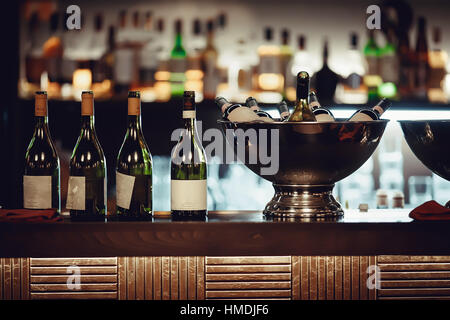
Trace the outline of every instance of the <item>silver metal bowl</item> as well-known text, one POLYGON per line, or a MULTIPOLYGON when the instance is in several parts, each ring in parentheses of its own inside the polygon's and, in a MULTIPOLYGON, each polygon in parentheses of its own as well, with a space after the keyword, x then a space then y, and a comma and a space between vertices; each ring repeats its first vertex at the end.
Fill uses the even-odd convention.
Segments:
POLYGON ((362 166, 375 150, 380 141, 389 120, 350 122, 346 121, 326 122, 267 122, 237 123, 226 121, 219 121, 229 143, 233 146, 235 151, 240 147, 245 149, 245 159, 238 157, 248 168, 263 178, 273 183, 275 194, 265 207, 264 213, 267 217, 320 219, 335 218, 343 215, 343 211, 339 203, 333 198, 332 191, 335 183, 348 176, 362 166), (261 169, 267 166, 260 155, 259 144, 261 133, 265 131, 260 129, 267 129, 268 150, 271 150, 272 144, 277 142, 279 150, 278 156, 279 164, 277 173, 269 175, 262 173, 261 169), (239 138, 239 134, 253 128, 258 136, 258 144, 239 138), (272 130, 277 130, 279 139, 271 138, 272 130), (248 160, 253 156, 257 158, 257 162, 252 164, 248 160))
MULTIPOLYGON (((405 139, 411 150, 416 156, 425 166, 438 175, 447 180, 450 181, 450 120, 403 120, 399 122, 403 131, 405 139)), ((446 205, 450 208, 450 200, 446 205)))

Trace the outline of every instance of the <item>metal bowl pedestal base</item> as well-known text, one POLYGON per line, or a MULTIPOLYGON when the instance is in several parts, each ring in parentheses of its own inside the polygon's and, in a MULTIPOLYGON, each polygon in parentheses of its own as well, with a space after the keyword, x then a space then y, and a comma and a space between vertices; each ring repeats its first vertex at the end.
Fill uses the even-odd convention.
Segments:
POLYGON ((268 218, 277 218, 322 220, 335 219, 341 217, 344 213, 340 205, 332 195, 332 190, 335 184, 329 185, 285 185, 273 184, 275 191, 275 195, 266 206, 263 213, 268 218))

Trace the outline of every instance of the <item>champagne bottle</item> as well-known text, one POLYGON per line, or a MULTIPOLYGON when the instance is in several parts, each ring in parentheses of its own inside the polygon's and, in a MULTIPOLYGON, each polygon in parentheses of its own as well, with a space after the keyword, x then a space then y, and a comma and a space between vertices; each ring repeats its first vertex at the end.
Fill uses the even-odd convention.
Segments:
POLYGON ((259 120, 262 120, 266 122, 273 122, 273 120, 269 113, 266 112, 260 109, 257 102, 255 98, 251 97, 248 97, 246 100, 246 106, 248 107, 262 119, 259 120))
POLYGON ((357 111, 347 120, 349 121, 364 121, 379 120, 382 114, 391 106, 391 102, 388 99, 384 98, 381 100, 371 109, 364 108, 357 111))
POLYGON ((261 120, 259 116, 255 114, 252 110, 239 104, 233 104, 223 97, 216 97, 215 102, 220 109, 223 115, 223 118, 233 122, 248 122, 252 121, 261 120))
POLYGON ((116 184, 117 206, 116 215, 112 218, 115 220, 149 220, 152 216, 152 158, 142 131, 141 110, 140 91, 129 91, 128 96, 128 119, 127 130, 117 158, 116 175, 116 184))
POLYGON ((104 220, 107 212, 107 204, 106 187, 107 183, 106 172, 106 162, 104 154, 96 134, 94 123, 94 96, 92 91, 83 91, 81 105, 81 131, 71 157, 69 169, 70 172, 68 190, 67 203, 66 207, 70 210, 71 220, 104 220))
POLYGON ((23 180, 23 205, 25 209, 48 209, 52 208, 60 212, 60 162, 48 128, 47 103, 47 92, 40 91, 35 93, 35 127, 33 135, 26 152, 25 159, 25 164, 23 180))
POLYGON ((288 120, 290 115, 289 108, 287 105, 286 101, 283 100, 278 106, 279 114, 280 112, 280 117, 283 122, 288 120))
POLYGON ((335 121, 335 119, 331 112, 327 109, 322 107, 321 106, 314 91, 311 91, 308 97, 309 101, 309 105, 318 122, 322 122, 335 121))
POLYGON ((297 76, 297 97, 296 106, 294 112, 290 116, 288 121, 296 122, 307 121, 311 122, 312 121, 316 121, 316 119, 310 108, 308 101, 308 96, 310 84, 310 80, 309 75, 306 71, 300 71, 297 76))
POLYGON ((201 142, 199 141, 196 124, 195 97, 194 91, 185 91, 183 99, 183 112, 184 128, 180 135, 179 141, 173 149, 171 159, 171 211, 173 219, 205 219, 207 212, 207 170, 206 157, 201 142))

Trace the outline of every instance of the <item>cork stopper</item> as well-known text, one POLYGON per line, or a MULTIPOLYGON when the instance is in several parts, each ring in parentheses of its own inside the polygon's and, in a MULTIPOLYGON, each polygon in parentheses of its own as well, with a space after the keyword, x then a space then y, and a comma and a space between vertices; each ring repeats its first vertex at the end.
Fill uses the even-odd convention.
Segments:
POLYGON ((94 95, 92 91, 83 91, 81 97, 81 115, 84 116, 91 116, 93 115, 94 95))
POLYGON ((43 116, 43 117, 47 116, 47 92, 45 91, 39 91, 35 92, 35 116, 43 116))
POLYGON ((141 113, 141 106, 140 95, 140 91, 129 91, 128 94, 128 115, 140 115, 141 113))

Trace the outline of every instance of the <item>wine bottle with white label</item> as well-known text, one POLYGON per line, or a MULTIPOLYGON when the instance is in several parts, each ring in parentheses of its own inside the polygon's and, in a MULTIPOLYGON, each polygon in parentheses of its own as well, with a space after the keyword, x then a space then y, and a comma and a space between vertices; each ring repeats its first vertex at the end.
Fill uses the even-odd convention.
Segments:
POLYGON ((171 211, 173 219, 195 219, 204 220, 207 214, 207 166, 205 153, 198 135, 196 124, 195 91, 185 91, 183 98, 183 115, 184 126, 178 142, 172 151, 171 162, 171 211))
POLYGON ((233 104, 229 102, 226 98, 222 97, 216 97, 215 102, 221 111, 224 119, 226 119, 232 122, 247 122, 261 120, 259 116, 254 113, 251 109, 243 106, 239 104, 233 104))
POLYGON ((67 203, 66 206, 70 211, 71 219, 83 221, 90 220, 97 220, 104 221, 107 213, 106 176, 106 162, 105 157, 97 136, 94 123, 94 96, 92 91, 82 91, 81 104, 81 131, 71 157, 69 169, 70 173, 68 187, 67 203))
POLYGON ((378 102, 374 107, 370 109, 366 108, 361 109, 355 112, 348 120, 349 121, 366 121, 379 120, 381 116, 386 110, 390 108, 391 104, 391 101, 386 98, 384 98, 378 102))
POLYGON ((288 106, 286 102, 286 101, 282 100, 277 106, 280 114, 280 118, 282 122, 287 121, 290 115, 289 107, 288 106))
POLYGON ((258 104, 255 98, 253 97, 248 97, 246 100, 246 106, 248 107, 256 114, 262 119, 259 120, 262 120, 266 122, 272 122, 274 121, 270 115, 270 114, 262 110, 261 109, 258 104))
POLYGON ((321 106, 314 91, 311 91, 308 96, 309 104, 310 107, 315 117, 318 122, 331 122, 335 121, 335 119, 331 112, 327 109, 321 106))
POLYGON ((140 91, 129 91, 128 96, 128 121, 126 134, 117 158, 116 175, 116 190, 117 208, 116 213, 111 216, 112 220, 151 220, 152 216, 152 158, 147 144, 142 131, 141 110, 140 91))
POLYGON ((26 152, 25 159, 25 164, 23 180, 23 205, 25 209, 55 209, 60 213, 60 162, 53 142, 51 138, 48 126, 47 105, 47 92, 40 91, 35 93, 35 127, 33 135, 26 152))

